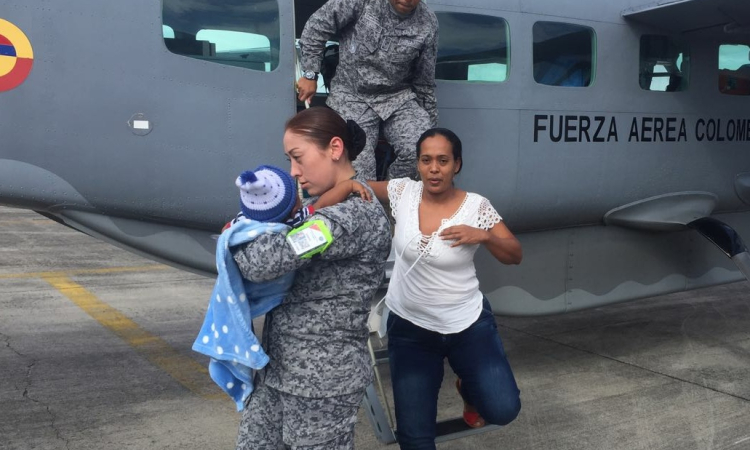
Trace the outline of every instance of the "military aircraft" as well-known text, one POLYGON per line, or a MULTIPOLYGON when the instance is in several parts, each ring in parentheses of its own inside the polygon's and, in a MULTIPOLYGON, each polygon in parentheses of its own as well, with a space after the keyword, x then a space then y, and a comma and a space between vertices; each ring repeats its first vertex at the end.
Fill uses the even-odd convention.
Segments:
MULTIPOLYGON (((617 0, 597 2, 577 0, 429 0, 441 26, 436 74, 440 125, 454 130, 464 141, 465 155, 459 186, 488 197, 523 243, 525 258, 519 267, 500 266, 484 251, 476 260, 481 286, 497 313, 516 315, 558 314, 626 300, 741 280, 748 273, 747 252, 739 235, 750 236, 750 4, 744 0, 617 0)), ((298 76, 295 43, 306 20, 326 0, 181 0, 110 2, 90 0, 32 3, 10 0, 0 10, 0 204, 31 209, 78 230, 171 265, 209 275, 214 272, 214 236, 239 207, 233 179, 241 170, 265 163, 286 165, 280 148, 284 122, 300 108, 293 87, 298 76)), ((334 36, 327 65, 335 68, 334 36)), ((326 94, 322 86, 313 103, 321 103, 326 94)))

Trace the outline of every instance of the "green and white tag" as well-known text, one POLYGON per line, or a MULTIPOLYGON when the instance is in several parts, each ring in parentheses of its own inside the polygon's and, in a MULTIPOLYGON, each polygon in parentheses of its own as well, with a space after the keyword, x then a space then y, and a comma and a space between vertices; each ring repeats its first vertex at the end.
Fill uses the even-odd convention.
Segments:
POLYGON ((300 258, 310 258, 315 255, 324 252, 333 242, 333 236, 324 221, 318 219, 305 222, 302 226, 294 229, 287 234, 286 239, 300 258))

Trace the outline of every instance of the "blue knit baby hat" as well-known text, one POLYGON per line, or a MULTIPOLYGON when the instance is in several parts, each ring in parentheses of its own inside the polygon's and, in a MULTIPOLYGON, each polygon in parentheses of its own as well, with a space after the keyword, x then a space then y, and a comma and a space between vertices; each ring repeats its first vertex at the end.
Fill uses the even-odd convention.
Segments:
POLYGON ((294 180, 290 174, 279 168, 268 165, 261 165, 253 171, 246 171, 240 174, 235 183, 240 190, 240 204, 242 212, 247 218, 262 222, 282 222, 287 219, 297 200, 297 192, 294 180))

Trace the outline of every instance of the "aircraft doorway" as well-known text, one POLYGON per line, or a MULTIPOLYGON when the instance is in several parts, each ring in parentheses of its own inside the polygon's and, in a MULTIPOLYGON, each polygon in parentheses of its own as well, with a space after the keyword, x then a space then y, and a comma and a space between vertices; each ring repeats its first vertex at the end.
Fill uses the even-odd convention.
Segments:
MULTIPOLYGON (((318 79, 318 87, 316 95, 310 100, 310 106, 324 106, 330 86, 330 81, 335 73, 336 68, 338 64, 338 37, 332 37, 326 44, 326 49, 323 56, 323 61, 320 68, 320 75, 318 79)), ((305 25, 312 14, 325 4, 327 0, 295 0, 294 6, 295 34, 294 44, 295 48, 296 68, 296 77, 301 76, 303 68, 300 65, 300 51, 299 40, 305 25)), ((297 101, 297 110, 299 111, 305 108, 304 103, 297 101)))
MULTIPOLYGON (((318 79, 318 89, 315 95, 310 100, 310 106, 325 106, 332 79, 336 73, 339 60, 339 36, 333 36, 327 41, 318 79)), ((327 0, 294 0, 294 46, 297 69, 294 82, 302 75, 302 69, 299 60, 300 56, 299 39, 307 21, 327 0)), ((375 158, 377 178, 381 181, 385 179, 388 167, 395 158, 393 148, 384 137, 381 129, 377 146, 375 148, 375 158)), ((308 107, 297 99, 297 112, 301 111, 308 107)))
MULTIPOLYGON (((339 59, 339 36, 332 36, 326 44, 318 80, 318 88, 316 93, 310 101, 310 106, 325 106, 329 91, 331 81, 335 74, 339 59)), ((295 81, 301 76, 303 68, 300 67, 300 54, 299 39, 310 16, 325 4, 327 0, 295 0, 294 6, 295 26, 295 37, 294 42, 295 48, 296 68, 295 81)), ((375 150, 377 178, 381 180, 385 178, 388 167, 395 158, 395 154, 392 147, 384 138, 381 130, 380 138, 375 150)), ((297 112, 307 107, 304 103, 297 101, 297 112)))

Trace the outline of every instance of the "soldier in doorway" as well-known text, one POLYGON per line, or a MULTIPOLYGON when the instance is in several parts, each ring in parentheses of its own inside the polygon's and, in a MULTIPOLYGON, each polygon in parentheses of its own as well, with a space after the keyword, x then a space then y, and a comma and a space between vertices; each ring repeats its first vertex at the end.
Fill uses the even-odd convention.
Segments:
POLYGON ((419 0, 330 0, 309 18, 300 38, 302 77, 298 80, 299 100, 306 101, 316 93, 316 82, 327 40, 336 35, 340 40, 339 64, 332 82, 327 104, 344 118, 354 120, 366 131, 367 146, 354 163, 355 170, 366 179, 376 180, 375 148, 381 127, 385 137, 395 150, 396 158, 388 170, 388 179, 416 176, 415 144, 422 132, 437 125, 437 112, 435 94, 435 70, 438 36, 438 23, 434 14, 419 0))

